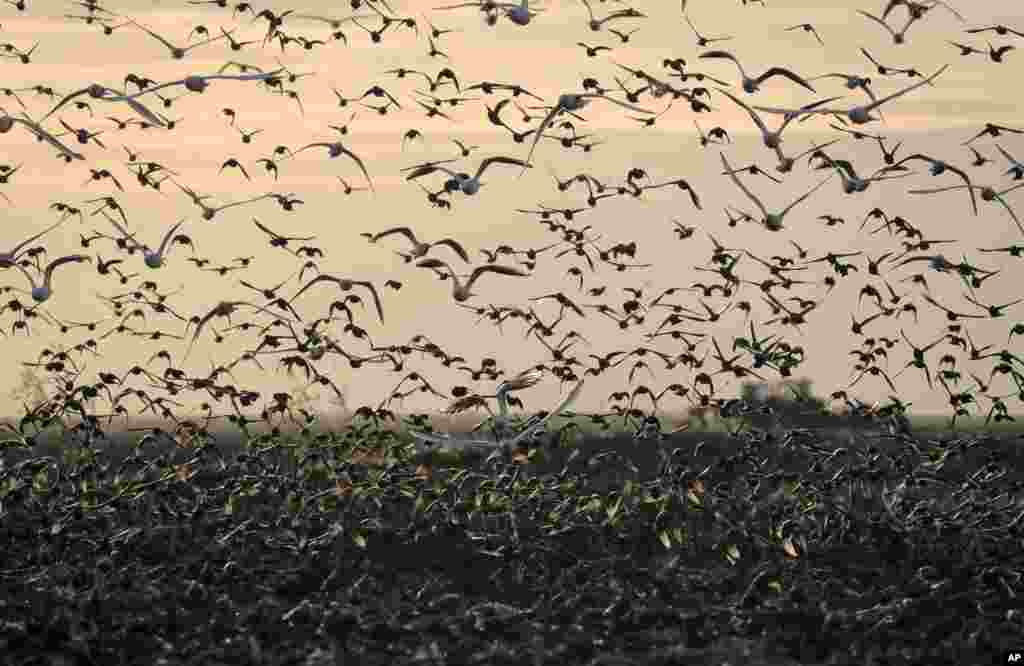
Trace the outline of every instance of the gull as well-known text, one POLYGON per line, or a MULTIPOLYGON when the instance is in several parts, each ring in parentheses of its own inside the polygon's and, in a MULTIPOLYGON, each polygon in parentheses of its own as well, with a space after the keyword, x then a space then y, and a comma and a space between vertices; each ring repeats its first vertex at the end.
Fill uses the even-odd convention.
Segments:
POLYGON ((835 174, 829 176, 820 182, 805 194, 794 201, 781 212, 777 214, 769 213, 760 200, 754 195, 750 191, 737 176, 723 153, 719 153, 725 170, 736 185, 758 208, 764 216, 762 222, 767 229, 773 231, 778 231, 782 229, 785 215, 797 205, 806 199, 831 179, 835 174))
POLYGON ((361 170, 365 177, 371 190, 375 193, 375 190, 363 160, 349 150, 340 142, 315 142, 307 145, 294 152, 295 155, 307 149, 317 147, 324 147, 328 149, 328 157, 332 159, 344 154, 353 160, 361 170))
POLYGON ((1006 151, 1000 145, 996 144, 996 148, 1011 165, 1011 168, 1004 172, 1004 175, 1013 174, 1015 180, 1021 180, 1024 176, 1024 164, 1014 158, 1006 151))
POLYGON ((149 87, 131 95, 123 95, 100 98, 109 101, 129 101, 150 93, 172 86, 182 85, 191 92, 202 93, 209 87, 209 80, 262 81, 276 78, 284 71, 283 67, 273 71, 254 74, 227 75, 223 74, 201 75, 191 75, 179 80, 163 83, 149 87))
POLYGON ((850 162, 846 160, 833 160, 829 158, 827 163, 818 168, 834 168, 840 176, 844 193, 849 194, 864 192, 872 182, 907 177, 913 173, 904 173, 896 175, 886 176, 888 167, 884 167, 875 172, 872 176, 865 178, 859 177, 850 162))
POLYGON ((715 58, 731 60, 737 67, 741 76, 743 90, 749 94, 755 93, 763 82, 774 76, 782 76, 813 92, 817 92, 807 81, 791 71, 781 67, 772 67, 758 77, 750 77, 736 58, 729 52, 722 50, 711 50, 698 56, 703 59, 711 59, 715 58))
POLYGON ((404 236, 412 243, 413 247, 410 253, 411 258, 418 259, 425 256, 432 246, 443 245, 447 246, 455 252, 464 262, 469 263, 469 258, 464 248, 456 241, 450 238, 446 238, 432 243, 420 242, 409 227, 394 227, 378 233, 369 237, 370 243, 375 243, 382 238, 396 233, 404 236))
POLYGON ((41 285, 37 285, 35 279, 22 265, 16 263, 16 267, 24 273, 31 286, 30 294, 34 301, 41 303, 47 301, 52 294, 52 280, 55 269, 64 264, 69 263, 79 263, 83 261, 91 261, 91 257, 87 255, 69 255, 54 260, 45 268, 44 275, 44 279, 41 285))
POLYGON ((971 193, 973 203, 974 191, 977 190, 983 201, 997 201, 1005 207, 1020 230, 1024 235, 1024 227, 1013 210, 1003 197, 1007 194, 1024 186, 1024 183, 1019 183, 1001 191, 996 191, 992 186, 962 185, 931 189, 908 190, 909 194, 932 194, 960 189, 968 189, 971 193))
POLYGON ((587 9, 589 16, 588 27, 595 32, 599 31, 604 24, 610 21, 622 18, 646 18, 645 15, 633 8, 628 8, 614 11, 601 19, 596 19, 590 4, 587 0, 580 0, 587 9))
POLYGON ((894 30, 886 21, 868 12, 859 9, 856 11, 863 16, 877 23, 886 29, 892 37, 894 44, 901 45, 905 43, 905 38, 906 32, 912 24, 919 20, 912 15, 908 19, 903 28, 898 31, 894 30))
POLYGON ((72 150, 66 146, 50 133, 34 122, 29 119, 27 115, 23 118, 19 118, 8 115, 0 107, 0 113, 6 114, 0 117, 0 134, 4 134, 8 132, 13 128, 15 124, 20 124, 39 139, 44 140, 59 151, 65 159, 69 161, 73 159, 84 160, 84 156, 72 150))
POLYGON ((933 81, 950 66, 946 64, 929 77, 885 97, 876 100, 870 104, 851 108, 846 110, 826 109, 817 108, 812 110, 802 111, 756 106, 754 108, 760 111, 779 114, 829 114, 839 116, 844 116, 857 125, 866 124, 879 118, 872 116, 870 112, 887 102, 910 92, 933 81))
POLYGON ((438 171, 443 171, 452 177, 445 185, 445 190, 450 192, 460 190, 467 195, 473 195, 478 192, 482 184, 479 179, 487 168, 492 164, 506 164, 521 166, 525 169, 533 167, 527 162, 510 157, 496 156, 483 159, 473 177, 466 173, 459 173, 437 164, 426 164, 414 169, 405 177, 408 181, 438 171))
POLYGON ((163 44, 170 52, 173 59, 183 59, 188 52, 195 48, 223 39, 225 35, 209 38, 186 47, 179 47, 169 42, 168 40, 139 23, 134 20, 129 20, 129 23, 135 26, 163 44))
POLYGON ((24 247, 56 228, 65 222, 67 219, 66 217, 40 232, 26 239, 14 247, 11 251, 6 253, 0 252, 0 269, 8 269, 16 266, 19 256, 19 251, 24 247))
POLYGON ((447 275, 453 280, 453 299, 460 304, 476 294, 470 290, 474 283, 485 273, 495 273, 504 275, 525 277, 531 275, 516 268, 494 264, 488 264, 476 267, 469 276, 465 284, 461 282, 459 277, 447 263, 435 258, 426 258, 415 264, 419 267, 437 269, 443 268, 447 270, 447 275))
POLYGON ((585 107, 594 99, 604 99, 629 110, 641 113, 655 114, 651 111, 625 103, 600 93, 564 93, 559 96, 555 106, 550 111, 535 131, 535 137, 525 161, 529 162, 542 134, 553 122, 555 117, 563 113, 577 111, 585 107))
POLYGON ((182 235, 175 237, 175 233, 186 220, 181 220, 171 227, 165 234, 156 252, 134 239, 134 234, 130 234, 121 225, 102 209, 100 211, 122 236, 126 240, 131 240, 134 244, 129 252, 132 252, 136 249, 142 250, 145 264, 153 270, 161 267, 167 254, 169 243, 174 241, 191 244, 191 240, 186 236, 182 235))
POLYGON ((335 283, 342 291, 350 291, 353 286, 361 286, 367 289, 370 293, 373 299, 381 324, 384 320, 382 305, 377 291, 371 282, 365 281, 359 281, 346 278, 340 278, 326 274, 322 274, 312 279, 297 292, 288 303, 292 303, 308 289, 317 283, 327 281, 335 283))
POLYGON ((202 210, 201 216, 206 220, 211 222, 218 212, 234 207, 270 198, 275 198, 280 195, 269 193, 215 207, 208 206, 205 202, 212 195, 200 195, 189 187, 182 185, 171 178, 171 182, 175 185, 192 200, 193 204, 202 210))
POLYGON ((876 101, 876 97, 874 93, 870 88, 871 82, 871 78, 839 73, 829 73, 808 79, 808 81, 813 81, 825 78, 840 78, 844 80, 846 88, 850 90, 862 89, 872 101, 876 101))
POLYGON ((788 125, 802 113, 824 104, 840 99, 840 97, 831 97, 806 105, 796 112, 785 116, 778 130, 773 132, 768 130, 762 119, 745 103, 724 89, 715 88, 721 93, 729 97, 732 101, 745 110, 757 126, 761 133, 764 145, 769 149, 777 151, 782 141, 781 133, 788 125))
POLYGON ((916 160, 928 162, 930 166, 929 171, 932 176, 936 176, 941 175, 948 170, 958 175, 964 182, 968 190, 971 200, 973 212, 976 216, 978 213, 977 205, 974 194, 974 187, 966 173, 944 161, 935 159, 922 154, 912 154, 900 160, 890 167, 885 168, 890 169, 901 167, 906 161, 916 160))
POLYGON ((733 39, 733 36, 725 36, 710 38, 704 36, 698 31, 690 20, 688 16, 684 15, 684 19, 694 33, 697 38, 697 45, 702 48, 703 48, 715 42, 722 41, 727 41, 733 39))

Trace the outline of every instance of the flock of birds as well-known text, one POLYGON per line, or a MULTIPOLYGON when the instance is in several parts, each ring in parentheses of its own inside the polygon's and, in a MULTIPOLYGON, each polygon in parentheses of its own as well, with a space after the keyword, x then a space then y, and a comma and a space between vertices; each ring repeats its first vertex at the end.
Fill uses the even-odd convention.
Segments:
MULTIPOLYGON (((892 180, 936 178, 936 187, 914 187, 909 194, 934 196, 961 190, 947 205, 1024 235, 1024 228, 1008 196, 1023 185, 1024 166, 1001 141, 1024 130, 990 123, 962 142, 972 158, 909 153, 872 129, 903 101, 941 86, 948 63, 929 71, 885 65, 865 48, 860 51, 878 78, 841 71, 809 76, 778 66, 752 71, 748 47, 728 35, 706 36, 695 26, 686 0, 680 4, 680 35, 692 32, 699 51, 695 59, 665 58, 660 69, 626 66, 613 59, 610 79, 585 77, 578 89, 547 99, 524 82, 461 82, 448 53, 461 30, 435 26, 463 13, 480 15, 486 29, 529 31, 538 22, 555 21, 572 28, 574 4, 586 15, 585 27, 606 45, 578 41, 588 62, 641 40, 647 14, 624 1, 578 0, 555 13, 529 4, 478 0, 434 8, 431 15, 405 16, 385 0, 350 0, 354 14, 339 17, 257 8, 246 2, 188 0, 218 23, 230 18, 237 26, 216 31, 200 24, 169 38, 98 0, 74 0, 64 20, 95 26, 104 39, 133 30, 146 36, 184 66, 195 49, 223 49, 229 60, 215 72, 160 82, 129 72, 120 86, 86 82, 65 94, 31 80, 33 58, 45 44, 0 43, 9 87, 0 88, 0 135, 22 130, 39 141, 23 158, 39 162, 53 152, 66 164, 89 164, 102 150, 127 153, 118 171, 90 168, 86 184, 108 192, 81 202, 54 201, 49 207, 59 219, 0 254, 3 291, 29 295, 30 303, 13 297, 0 311, 15 318, 5 336, 31 335, 30 321, 65 334, 82 328, 91 335, 70 347, 45 348, 32 365, 76 378, 53 388, 66 398, 107 398, 111 416, 126 415, 130 398, 145 412, 180 422, 176 397, 199 396, 208 418, 226 398, 235 413, 263 404, 262 418, 291 412, 291 395, 280 391, 261 404, 261 394, 226 382, 237 366, 269 359, 346 398, 319 362, 342 357, 353 369, 381 365, 403 377, 378 409, 419 392, 454 401, 452 411, 487 405, 485 397, 463 386, 441 391, 422 375, 425 356, 478 382, 495 382, 506 372, 493 357, 475 364, 418 334, 407 341, 374 345, 358 322, 369 299, 374 317, 385 323, 385 288, 400 290, 397 279, 382 284, 322 271, 315 235, 288 235, 254 217, 255 230, 298 261, 292 275, 270 287, 239 280, 256 298, 225 300, 198 314, 177 313, 155 281, 128 271, 136 251, 150 272, 178 259, 221 275, 250 267, 251 256, 217 267, 197 255, 184 217, 159 234, 133 228, 117 196, 131 186, 186 198, 205 222, 269 200, 289 214, 305 203, 298 192, 273 191, 220 203, 187 183, 186 164, 162 164, 129 147, 113 147, 117 135, 128 131, 182 132, 165 112, 176 102, 222 86, 252 86, 304 109, 298 82, 312 74, 243 62, 268 50, 343 48, 354 40, 423 39, 431 61, 445 62, 436 74, 399 66, 353 98, 332 87, 344 124, 330 125, 337 138, 293 147, 278 144, 268 156, 248 163, 229 157, 219 171, 236 170, 247 181, 278 178, 293 157, 310 150, 342 161, 332 196, 376 196, 373 161, 355 152, 347 139, 356 108, 382 117, 406 108, 395 83, 415 80, 414 103, 430 123, 449 123, 455 108, 484 106, 487 123, 513 139, 507 154, 474 158, 479 149, 452 135, 450 156, 410 165, 401 172, 407 187, 420 187, 431 207, 449 210, 460 197, 482 197, 515 181, 558 150, 589 153, 605 143, 582 131, 585 110, 596 103, 621 112, 646 129, 671 109, 690 114, 700 148, 736 189, 724 206, 728 229, 751 223, 771 232, 786 232, 792 216, 805 214, 826 184, 838 177, 843 195, 851 197, 892 180), (81 357, 100 356, 101 341, 119 336, 180 341, 184 354, 163 349, 123 373, 101 372, 87 382, 81 357), (740 110, 758 132, 773 166, 735 166, 727 154, 733 137, 721 125, 704 130, 701 117, 729 107, 740 110), (84 323, 59 317, 61 297, 72 298, 73 271, 93 270, 125 291, 100 297, 110 316, 84 323), (205 335, 220 341, 253 330, 258 340, 229 362, 196 376, 183 367, 194 344, 205 335), (44 240, 70 221, 87 217, 101 227, 81 237, 83 251, 96 243, 119 253, 115 259, 78 252, 43 263, 44 240), (754 192, 755 176, 777 183, 803 167, 825 175, 785 208, 754 192), (766 104, 763 89, 769 82, 820 95, 816 86, 835 79, 862 103, 830 95, 791 109, 766 104), (797 154, 786 150, 785 129, 809 121, 826 121, 837 137, 797 154), (343 293, 316 319, 295 309, 304 293, 327 286, 343 293), (878 143, 879 163, 854 166, 842 143, 851 139, 878 143), (1004 182, 979 185, 969 172, 991 162, 1005 166, 1004 182), (983 211, 980 202, 998 203, 1003 215, 983 211), (242 40, 244 28, 259 23, 259 31, 242 40), (252 313, 247 321, 232 321, 243 308, 252 313), (738 73, 738 91, 727 78, 738 73), (297 278, 295 292, 282 293, 297 278)), ((647 397, 656 413, 667 394, 693 410, 736 405, 723 384, 794 377, 807 351, 786 336, 801 335, 828 293, 856 274, 863 278, 850 329, 858 338, 850 382, 830 397, 868 414, 884 403, 855 399, 853 387, 902 405, 896 382, 903 373, 918 372, 931 390, 941 385, 953 415, 984 414, 987 422, 1012 419, 1009 405, 1024 400, 1024 360, 1011 349, 1024 324, 1007 325, 1006 345, 974 344, 971 322, 1003 317, 1024 299, 994 305, 980 295, 984 283, 1005 273, 932 252, 955 239, 933 239, 904 218, 874 207, 859 227, 892 238, 892 249, 875 258, 845 247, 815 254, 791 239, 792 254, 770 256, 724 245, 704 224, 672 223, 680 243, 705 235, 713 245, 709 261, 654 297, 634 287, 618 303, 606 286, 584 286, 603 270, 642 271, 636 242, 604 245, 592 226, 573 223, 609 198, 639 199, 658 189, 682 190, 693 211, 704 211, 707 201, 683 178, 654 182, 644 168, 631 167, 621 180, 584 173, 555 181, 558 193, 586 195, 575 208, 519 208, 554 236, 544 247, 479 249, 486 261, 473 266, 472 253, 456 237, 427 240, 407 222, 362 234, 370 244, 403 243, 402 260, 450 284, 453 304, 498 327, 516 320, 546 352, 532 369, 500 385, 504 417, 511 389, 535 385, 542 371, 580 388, 582 380, 628 364, 628 389, 611 395, 612 413, 641 417, 640 400, 647 397), (640 328, 649 344, 578 356, 571 349, 587 339, 567 324, 597 314, 624 330, 640 328), (566 289, 523 298, 521 280, 531 276, 541 257, 569 263, 566 289), (948 321, 918 346, 901 326, 927 306, 948 321), (930 272, 959 281, 965 306, 943 304, 929 291, 930 272), (654 377, 656 358, 672 381, 659 392, 634 382, 640 369, 654 377), (741 317, 744 334, 726 342, 714 330, 726 315, 741 317), (808 279, 813 266, 832 269, 823 279, 808 279), (865 297, 876 310, 858 318, 865 297), (903 266, 923 271, 902 276, 903 266)), ((966 24, 960 10, 941 0, 890 0, 877 13, 857 9, 866 27, 885 30, 895 45, 907 44, 909 30, 940 12, 966 24)), ((242 111, 224 107, 226 143, 267 144, 272 128, 242 129, 242 111)), ((960 56, 986 55, 993 64, 1005 63, 1016 46, 1011 42, 981 47, 950 39, 960 56)), ((1024 34, 1004 25, 969 27, 964 34, 1013 40, 1024 34)), ((1024 256, 1024 242, 977 250, 985 255, 1024 256)), ((0 164, 0 185, 16 185, 21 164, 0 164)), ((8 27, 33 8, 26 0, 7 0, 15 10, 3 23, 8 27)), ((825 42, 813 23, 782 27, 807 34, 823 48, 825 42)), ((772 11, 767 2, 741 1, 760 21, 772 11)), ((424 136, 413 128, 401 134, 402 148, 424 136)), ((829 227, 846 223, 842 218, 823 214, 816 219, 829 227)))

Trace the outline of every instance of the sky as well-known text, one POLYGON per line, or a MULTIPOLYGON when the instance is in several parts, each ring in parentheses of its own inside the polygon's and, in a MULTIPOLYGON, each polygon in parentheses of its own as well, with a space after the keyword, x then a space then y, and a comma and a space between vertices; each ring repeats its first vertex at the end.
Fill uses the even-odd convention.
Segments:
MULTIPOLYGON (((475 91, 445 118, 428 118, 414 100, 426 82, 383 73, 398 66, 432 72, 450 66, 464 87, 485 80, 519 84, 551 104, 590 75, 614 90, 616 75, 634 89, 641 85, 615 63, 663 77, 665 58, 685 58, 687 70, 721 78, 746 103, 784 108, 838 95, 828 106, 847 108, 867 99, 835 79, 813 80, 814 94, 781 77, 769 79, 754 96, 738 91, 738 69, 727 60, 698 58, 706 49, 727 48, 752 74, 779 65, 807 78, 835 72, 869 76, 879 97, 898 91, 916 79, 879 75, 859 51, 862 46, 886 66, 915 68, 927 75, 951 65, 935 82, 882 105, 884 119, 859 128, 900 146, 898 157, 923 152, 968 170, 973 183, 1012 186, 996 143, 1013 156, 1024 155, 1024 136, 983 137, 972 145, 993 161, 976 169, 964 143, 988 122, 1018 127, 1020 54, 1010 51, 999 64, 988 59, 988 45, 1014 44, 1020 37, 963 31, 1001 23, 1024 32, 1024 10, 1004 1, 949 2, 965 21, 938 5, 909 29, 903 45, 856 10, 881 15, 882 1, 790 2, 688 1, 685 14, 705 36, 733 38, 701 49, 677 3, 633 2, 646 17, 611 22, 596 33, 587 27, 587 10, 579 0, 552 1, 525 27, 502 18, 489 28, 474 7, 440 10, 419 2, 390 1, 396 16, 416 18, 421 29, 391 28, 376 45, 358 25, 345 23, 346 43, 331 39, 329 26, 297 15, 352 16, 327 3, 256 5, 279 13, 292 8, 283 31, 328 42, 309 51, 296 44, 261 46, 268 22, 214 6, 173 2, 111 2, 113 34, 64 15, 84 15, 84 8, 30 1, 24 13, 7 4, 0 12, 0 41, 21 52, 38 43, 27 65, 14 58, 0 60, 3 85, 15 91, 44 84, 63 94, 97 83, 121 89, 129 72, 161 82, 215 72, 229 60, 302 75, 289 88, 302 104, 257 82, 216 80, 201 94, 177 86, 160 92, 175 101, 165 109, 152 93, 138 100, 180 121, 174 130, 119 128, 107 117, 134 118, 126 104, 88 99, 92 112, 68 104, 43 123, 55 135, 66 124, 96 132, 106 148, 66 141, 87 158, 67 164, 20 126, 0 137, 0 163, 21 167, 0 190, 10 198, 0 244, 4 252, 61 218, 50 206, 61 201, 84 211, 40 239, 49 259, 85 251, 94 261, 56 268, 52 297, 40 308, 61 321, 103 321, 92 334, 81 328, 64 334, 36 318, 28 335, 10 328, 17 317, 9 307, 1 313, 0 414, 21 415, 12 393, 24 362, 36 362, 42 349, 68 348, 118 325, 102 298, 124 293, 141 280, 155 280, 181 316, 204 315, 221 300, 264 301, 237 280, 267 287, 292 277, 303 261, 270 245, 252 218, 281 234, 315 237, 320 272, 374 283, 382 294, 385 322, 355 304, 357 322, 377 346, 403 344, 418 333, 474 365, 491 356, 511 375, 551 356, 520 322, 508 321, 499 329, 452 302, 451 285, 395 255, 409 245, 397 235, 372 244, 359 235, 405 225, 427 240, 455 237, 481 263, 480 247, 543 247, 559 239, 518 209, 588 207, 579 188, 560 194, 552 180, 583 172, 618 183, 630 168, 644 168, 651 184, 684 177, 700 196, 702 211, 675 187, 608 199, 576 217, 604 247, 636 240, 642 270, 585 272, 584 289, 607 285, 603 299, 588 297, 565 272, 579 262, 547 252, 529 277, 484 276, 470 305, 527 305, 529 299, 560 291, 580 303, 622 305, 626 287, 641 288, 648 303, 664 289, 705 281, 712 240, 765 257, 793 254, 793 240, 816 259, 829 252, 902 253, 900 239, 859 226, 875 206, 911 221, 930 239, 956 240, 937 249, 950 259, 1002 271, 976 293, 985 304, 1016 299, 1020 259, 977 251, 1021 242, 1021 232, 999 204, 980 201, 976 217, 964 191, 915 196, 907 190, 957 185, 956 175, 930 176, 924 162, 908 163, 913 174, 846 196, 836 178, 792 210, 781 233, 752 224, 727 227, 724 207, 752 209, 751 201, 722 173, 719 151, 735 166, 757 164, 776 177, 775 162, 746 112, 711 87, 711 112, 695 114, 682 99, 647 128, 629 117, 642 115, 598 99, 580 112, 576 130, 602 143, 587 153, 541 140, 526 174, 503 164, 488 168, 478 195, 453 195, 451 211, 434 208, 400 170, 425 161, 458 157, 453 137, 478 148, 456 166, 471 174, 484 156, 525 157, 529 148, 487 122, 484 106, 502 98, 475 91), (163 268, 152 270, 103 239, 82 250, 79 236, 115 231, 88 199, 116 196, 133 234, 152 247, 175 222, 213 266, 232 264, 235 257, 254 257, 249 267, 220 276, 193 266, 187 246, 174 245, 163 268), (125 163, 128 150, 175 171, 174 180, 222 204, 271 192, 292 193, 304 203, 288 214, 270 200, 232 208, 207 221, 170 181, 158 191, 140 186, 125 163), (344 145, 365 160, 376 192, 343 193, 337 176, 358 187, 366 184, 354 162, 314 147, 280 163, 277 182, 256 163, 280 144, 292 148, 339 139, 331 125, 350 127, 344 145), (234 53, 221 41, 195 48, 179 61, 129 18, 183 46, 196 26, 257 42, 234 53), (352 103, 341 109, 336 96, 358 97, 375 83, 389 90, 403 107, 383 115, 352 103), (733 142, 701 148, 693 119, 705 129, 724 127, 733 142), (97 255, 134 274, 127 286, 97 272, 97 255), (449 58, 428 56, 426 18, 447 32, 435 43, 449 58), (108 169, 126 189, 90 177, 90 169, 108 169), (697 228, 693 238, 678 240, 672 220, 697 228), (591 59, 576 42, 613 47, 591 59), (985 50, 963 58, 949 40, 985 50), (825 46, 805 31, 785 28, 812 22, 825 46), (222 164, 231 157, 243 164, 253 180, 222 164), (815 218, 826 213, 847 221, 832 228, 815 218), (606 28, 637 31, 624 44, 606 28), (409 129, 420 130, 423 141, 402 142, 409 129), (262 131, 243 145, 238 129, 262 131), (387 279, 403 283, 399 292, 383 286, 387 279), (235 110, 235 128, 222 111, 235 110)), ((822 284, 828 266, 814 263, 797 276, 812 283, 777 295, 821 301, 805 327, 776 331, 808 352, 798 371, 823 394, 849 387, 858 339, 850 330, 851 315, 862 320, 876 310, 857 292, 872 279, 860 255, 857 272, 829 293, 822 284)), ((259 344, 253 331, 211 340, 228 323, 214 319, 183 363, 187 340, 150 341, 112 333, 79 362, 90 382, 101 369, 117 374, 167 348, 175 364, 198 377, 259 344)), ((942 337, 945 317, 922 300, 923 289, 901 279, 926 272, 932 298, 960 312, 976 313, 958 279, 914 263, 881 276, 919 305, 920 320, 883 318, 870 325, 868 334, 899 339, 901 330, 919 347, 942 337)), ((644 325, 622 331, 592 308, 584 320, 568 314, 560 332, 576 330, 586 339, 570 351, 589 366, 588 355, 647 345, 670 354, 684 351, 672 340, 644 338, 670 311, 653 308, 644 325)), ((869 175, 882 164, 878 143, 830 130, 828 115, 790 124, 783 135, 783 151, 794 155, 827 140, 842 138, 828 153, 869 175)), ((350 406, 379 404, 401 378, 383 366, 354 369, 330 356, 317 365, 347 394, 350 406)), ((783 208, 832 172, 810 170, 805 159, 778 185, 759 175, 743 181, 771 209, 783 208)), ((263 368, 236 367, 236 386, 269 394, 301 388, 270 356, 262 356, 263 368)), ((917 413, 944 411, 947 395, 912 367, 894 381, 917 413)), ((459 383, 485 394, 494 387, 416 353, 405 362, 445 394, 459 383)), ((629 362, 588 382, 576 406, 580 411, 609 411, 608 394, 628 386, 629 362)), ((1021 309, 1009 308, 1005 318, 969 320, 973 341, 1002 349, 1021 309)), ((714 325, 693 322, 694 330, 718 341, 724 350, 750 325, 735 308, 714 325)), ((308 322, 344 295, 328 283, 314 287, 293 303, 308 322)), ((652 363, 653 375, 640 371, 632 385, 690 384, 694 371, 652 363)), ((528 409, 550 408, 566 388, 552 377, 521 395, 528 409)), ((185 323, 152 312, 128 325, 185 335, 185 323)), ((847 391, 872 402, 891 393, 881 379, 867 377, 847 391)), ((398 411, 436 411, 448 403, 425 393, 391 406, 398 411)), ((27 90, 16 93, 33 119, 44 117, 55 101, 27 90)), ((747 284, 733 300, 750 299, 757 323, 771 318, 756 286, 747 284)), ((537 125, 547 110, 526 108, 529 124, 509 104, 502 116, 517 129, 537 125)), ((895 376, 911 357, 902 340, 883 367, 895 376)), ((368 349, 336 323, 330 333, 356 354, 368 349)), ((28 288, 22 270, 0 270, 0 286, 28 288)), ((748 257, 738 274, 752 281, 769 277, 748 257)), ((443 247, 429 252, 464 273, 471 270, 443 247)), ((557 318, 557 305, 549 301, 532 304, 546 323, 557 318)), ((638 106, 661 113, 669 101, 642 94, 638 106)), ((735 396, 740 383, 717 375, 720 396, 735 396)), ((987 378, 992 362, 962 363, 963 369, 987 378)), ((594 1, 594 14, 605 15, 628 4, 594 1)), ((682 293, 673 301, 699 310, 698 294, 682 293)), ((7 114, 23 111, 12 94, 0 101, 7 114)), ((996 378, 993 394, 1015 393, 1007 379, 996 378)), ((245 308, 232 321, 268 321, 245 308)), ((907 9, 897 6, 888 23, 902 26, 907 9)), ((203 399, 178 395, 187 414, 203 399)), ((436 190, 444 179, 433 173, 419 182, 436 190)), ((379 26, 380 19, 363 7, 364 26, 379 26)), ((290 296, 301 286, 293 278, 282 291, 290 296)), ((717 310, 730 301, 717 296, 707 301, 717 310)), ((669 412, 687 406, 678 400, 662 406, 669 412)), ((770 127, 782 117, 763 113, 770 127)), ((542 104, 521 96, 524 108, 542 104)), ((320 408, 331 394, 320 389, 320 408)))

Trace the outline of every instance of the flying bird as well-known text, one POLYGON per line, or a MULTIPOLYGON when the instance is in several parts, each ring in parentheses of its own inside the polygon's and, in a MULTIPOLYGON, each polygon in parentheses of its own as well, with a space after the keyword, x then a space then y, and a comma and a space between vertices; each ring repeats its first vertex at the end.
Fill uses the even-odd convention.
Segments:
POLYGON ((737 58, 727 51, 721 50, 713 50, 703 53, 699 57, 705 59, 726 59, 731 61, 735 64, 741 75, 741 86, 746 93, 752 94, 758 91, 761 84, 770 78, 781 76, 786 78, 812 92, 816 92, 813 86, 800 76, 785 68, 779 67, 772 67, 756 78, 749 76, 737 58))
POLYGON ((494 264, 487 264, 474 268, 464 284, 447 263, 435 258, 426 258, 417 263, 417 267, 436 269, 445 269, 449 277, 453 282, 453 297, 455 301, 461 303, 466 301, 475 294, 471 290, 476 281, 486 273, 494 273, 502 275, 523 277, 531 275, 516 268, 494 264))

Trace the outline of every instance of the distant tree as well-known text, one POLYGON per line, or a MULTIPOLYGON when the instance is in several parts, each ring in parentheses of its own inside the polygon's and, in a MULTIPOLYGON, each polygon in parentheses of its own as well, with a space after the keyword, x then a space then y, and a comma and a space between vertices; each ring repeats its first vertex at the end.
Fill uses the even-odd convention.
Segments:
POLYGON ((45 388, 45 383, 32 367, 23 367, 19 380, 17 385, 9 391, 8 395, 12 398, 31 410, 37 407, 48 399, 45 388))

